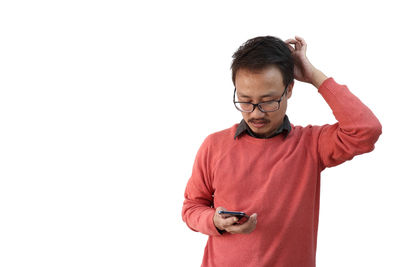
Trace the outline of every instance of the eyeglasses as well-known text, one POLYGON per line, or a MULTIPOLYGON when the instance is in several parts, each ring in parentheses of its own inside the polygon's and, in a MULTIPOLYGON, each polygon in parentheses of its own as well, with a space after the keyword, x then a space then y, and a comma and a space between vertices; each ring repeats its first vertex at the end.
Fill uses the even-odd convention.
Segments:
POLYGON ((282 95, 279 100, 274 100, 262 102, 255 104, 249 102, 245 102, 235 101, 236 87, 235 88, 233 97, 233 101, 236 108, 237 109, 242 112, 249 113, 253 112, 256 107, 263 113, 277 111, 280 107, 280 103, 287 90, 287 85, 282 95))

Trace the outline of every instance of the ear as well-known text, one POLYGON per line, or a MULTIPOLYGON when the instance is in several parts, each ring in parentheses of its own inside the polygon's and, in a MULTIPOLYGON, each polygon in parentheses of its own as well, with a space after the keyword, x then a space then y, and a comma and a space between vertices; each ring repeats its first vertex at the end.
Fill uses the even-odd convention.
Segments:
POLYGON ((289 99, 291 97, 293 88, 294 86, 294 79, 293 82, 288 85, 287 91, 286 96, 287 94, 287 99, 289 99))

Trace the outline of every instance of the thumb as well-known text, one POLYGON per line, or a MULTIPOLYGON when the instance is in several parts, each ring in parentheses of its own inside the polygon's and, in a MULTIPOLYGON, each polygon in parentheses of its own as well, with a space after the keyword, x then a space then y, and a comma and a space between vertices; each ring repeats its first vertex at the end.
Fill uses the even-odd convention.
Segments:
POLYGON ((257 214, 255 213, 251 215, 249 219, 253 224, 257 224, 257 214))
POLYGON ((216 209, 217 213, 219 211, 225 211, 227 210, 223 207, 217 207, 216 209))

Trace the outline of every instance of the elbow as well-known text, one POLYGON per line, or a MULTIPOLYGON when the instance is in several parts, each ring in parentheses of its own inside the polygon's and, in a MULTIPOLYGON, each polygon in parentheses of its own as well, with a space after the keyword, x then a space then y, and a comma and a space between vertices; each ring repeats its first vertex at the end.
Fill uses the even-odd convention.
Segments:
POLYGON ((341 134, 338 135, 339 141, 343 146, 343 151, 347 151, 349 155, 353 156, 373 151, 375 147, 375 144, 379 138, 382 133, 382 126, 378 120, 374 120, 374 122, 363 125, 359 125, 358 127, 348 131, 341 129, 341 134))
POLYGON ((367 128, 366 133, 369 137, 369 140, 372 145, 373 146, 377 141, 382 133, 382 126, 380 122, 376 119, 375 122, 368 127, 367 128))
POLYGON ((183 221, 187 226, 190 229, 195 232, 198 232, 195 225, 191 225, 193 224, 191 223, 193 219, 191 220, 190 221, 190 217, 194 215, 192 215, 193 211, 190 210, 190 207, 187 207, 185 204, 182 209, 181 216, 183 221))
POLYGON ((379 137, 382 133, 382 127, 381 123, 377 120, 377 122, 375 128, 377 136, 377 140, 379 137))
POLYGON ((360 154, 370 152, 374 150, 375 146, 375 144, 379 138, 382 133, 382 126, 378 120, 376 120, 376 122, 365 127, 362 131, 362 138, 360 138, 359 143, 359 150, 357 154, 360 154))
POLYGON ((189 211, 189 208, 186 203, 186 199, 182 208, 181 214, 182 220, 186 223, 187 223, 187 219, 189 211))
POLYGON ((369 113, 365 113, 365 115, 364 119, 360 119, 357 124, 358 124, 358 134, 361 138, 361 140, 360 141, 369 147, 369 150, 364 152, 368 152, 373 150, 374 149, 374 145, 377 141, 382 133, 382 125, 376 116, 371 112, 369 113))

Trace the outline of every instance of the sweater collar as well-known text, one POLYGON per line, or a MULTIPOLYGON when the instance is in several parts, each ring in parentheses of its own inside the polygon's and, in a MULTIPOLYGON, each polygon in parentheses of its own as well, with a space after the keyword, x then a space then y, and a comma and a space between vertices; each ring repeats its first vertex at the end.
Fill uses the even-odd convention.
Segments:
POLYGON ((275 132, 275 133, 268 137, 258 137, 251 129, 245 121, 243 118, 239 125, 234 136, 234 140, 235 139, 245 133, 246 133, 253 137, 262 139, 266 139, 271 138, 282 133, 283 133, 284 137, 286 137, 291 130, 291 127, 290 122, 287 115, 285 115, 283 122, 280 126, 275 132))

